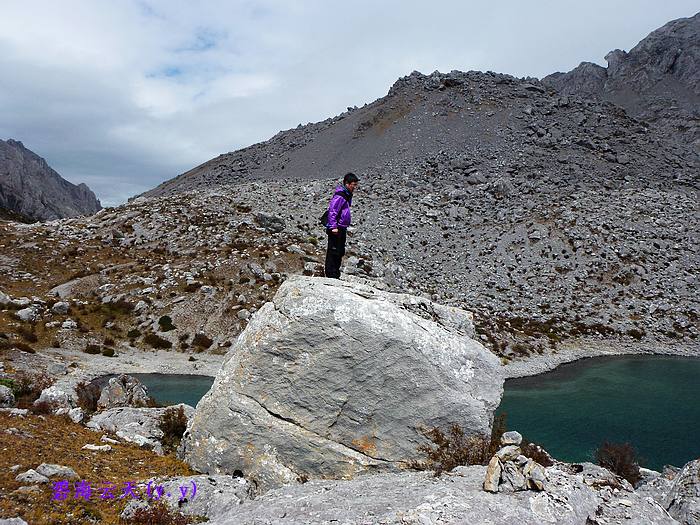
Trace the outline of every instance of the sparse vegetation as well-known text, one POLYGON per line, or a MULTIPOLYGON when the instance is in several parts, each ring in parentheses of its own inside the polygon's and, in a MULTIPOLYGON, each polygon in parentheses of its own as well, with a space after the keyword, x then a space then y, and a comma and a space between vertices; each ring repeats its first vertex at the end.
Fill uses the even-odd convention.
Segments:
POLYGON ((173 324, 171 317, 167 315, 164 315, 159 318, 158 323, 161 331, 164 332, 170 331, 176 328, 173 324))
MULTIPOLYGON (((24 419, 0 413, 0 428, 16 427, 21 433, 17 434, 2 434, 3 452, 0 456, 0 486, 4 488, 0 500, 0 517, 20 516, 29 523, 50 523, 54 525, 68 525, 91 524, 117 525, 120 521, 119 515, 132 498, 118 498, 125 481, 152 479, 156 476, 190 475, 195 473, 187 465, 171 455, 160 456, 135 444, 122 443, 113 445, 109 454, 81 450, 86 443, 98 443, 99 435, 79 424, 74 423, 66 416, 28 414, 24 419), (24 483, 14 480, 17 473, 10 470, 10 465, 21 464, 27 468, 34 467, 44 462, 65 465, 75 470, 81 479, 89 481, 93 487, 93 496, 88 500, 74 498, 72 493, 65 501, 52 500, 53 487, 51 483, 36 485, 40 492, 30 496, 13 492, 24 483), (98 487, 104 482, 114 483, 117 488, 114 499, 104 500, 99 498, 98 487)), ((145 498, 145 490, 138 495, 145 498)))
POLYGON ((499 448, 501 436, 505 430, 505 414, 495 420, 491 436, 479 435, 467 435, 459 425, 453 424, 447 433, 439 428, 425 429, 421 432, 436 446, 426 445, 420 445, 417 450, 425 455, 427 460, 410 462, 409 467, 419 470, 433 470, 436 476, 440 476, 444 472, 448 472, 457 466, 468 465, 485 465, 499 448))
POLYGON ((160 424, 160 428, 163 432, 162 444, 165 450, 173 451, 178 447, 186 428, 187 423, 187 419, 182 406, 176 408, 172 407, 166 410, 161 418, 160 424))
POLYGON ((90 343, 85 346, 84 351, 85 353, 93 355, 99 354, 101 351, 101 349, 99 345, 90 343))
POLYGON ((36 353, 35 349, 29 345, 23 342, 19 341, 13 341, 11 345, 20 350, 27 353, 32 353, 32 354, 36 353))
POLYGON ((202 333, 197 333, 194 337, 192 341, 192 346, 196 347, 202 350, 209 348, 213 344, 213 340, 208 337, 202 333))
POLYGON ((172 343, 169 341, 153 333, 148 333, 144 338, 144 342, 150 346, 157 349, 167 349, 172 347, 172 343))
POLYGON ((12 383, 11 387, 16 400, 17 406, 21 408, 28 408, 40 395, 42 391, 52 385, 56 381, 44 372, 31 374, 26 372, 17 372, 12 379, 12 383))
POLYGON ((520 447, 523 455, 537 462, 545 467, 551 466, 554 464, 549 455, 544 448, 537 444, 530 442, 524 437, 520 447))
POLYGON ((38 337, 34 331, 24 326, 17 327, 17 333, 26 341, 30 343, 38 343, 38 337))
POLYGON ((199 522, 200 520, 190 516, 186 516, 179 512, 171 509, 168 505, 161 501, 154 500, 149 502, 147 507, 138 508, 130 519, 126 520, 126 525, 186 525, 199 522))
POLYGON ((630 443, 612 443, 605 440, 595 452, 595 460, 598 465, 604 467, 625 479, 634 486, 640 481, 641 477, 639 469, 639 462, 636 451, 630 443))
POLYGON ((77 402, 79 407, 87 414, 94 413, 97 409, 97 404, 101 391, 100 387, 95 383, 82 381, 76 385, 77 402))

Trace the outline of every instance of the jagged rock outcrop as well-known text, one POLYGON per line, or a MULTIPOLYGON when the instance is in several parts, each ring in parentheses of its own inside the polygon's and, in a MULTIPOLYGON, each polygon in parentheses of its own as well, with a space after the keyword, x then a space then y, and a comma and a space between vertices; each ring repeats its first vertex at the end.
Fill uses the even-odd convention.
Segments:
POLYGON ((161 441, 164 435, 163 431, 160 427, 162 416, 169 410, 176 410, 182 407, 185 417, 191 418, 194 411, 193 407, 181 403, 167 407, 153 408, 118 407, 98 412, 91 417, 86 426, 93 430, 111 432, 121 439, 151 449, 158 454, 164 454, 164 449, 161 441))
POLYGON ((664 501, 664 505, 668 512, 683 525, 700 525, 700 459, 687 463, 676 476, 664 501))
POLYGON ((252 501, 245 502, 232 513, 209 521, 213 525, 273 525, 297 524, 316 525, 332 523, 354 524, 379 523, 386 525, 406 525, 471 524, 566 525, 601 524, 670 525, 678 523, 653 499, 638 496, 630 486, 615 487, 614 477, 606 470, 591 464, 576 465, 558 464, 547 468, 548 489, 540 492, 525 491, 493 494, 482 490, 486 467, 480 466, 458 467, 438 478, 427 472, 384 473, 360 476, 352 480, 315 480, 272 490, 252 501))
MULTIPOLYGON (((100 203, 88 186, 83 183, 75 185, 65 180, 55 171, 49 167, 45 160, 26 148, 21 142, 10 139, 6 141, 0 140, 0 207, 37 220, 49 220, 80 215, 91 214, 101 209, 100 203)), ((12 214, 5 214, 10 219, 12 214)))
POLYGON ((283 283, 275 297, 258 311, 232 347, 210 391, 200 401, 183 438, 181 456, 201 472, 241 474, 256 482, 259 490, 310 478, 349 478, 361 473, 396 470, 419 458, 417 447, 427 441, 420 428, 447 427, 457 423, 469 434, 488 434, 504 386, 498 359, 473 338, 472 316, 463 310, 442 306, 415 296, 384 292, 366 285, 321 278, 295 277, 283 283))
POLYGON ((624 107, 630 114, 658 125, 671 134, 683 137, 700 149, 700 12, 692 17, 675 20, 654 31, 628 52, 617 49, 606 55, 607 69, 586 61, 568 73, 555 73, 544 78, 542 83, 554 87, 564 94, 595 95, 624 107))
POLYGON ((132 376, 121 374, 115 377, 109 378, 107 385, 102 388, 97 404, 98 409, 104 409, 127 406, 136 407, 148 407, 151 400, 147 387, 140 381, 132 376))

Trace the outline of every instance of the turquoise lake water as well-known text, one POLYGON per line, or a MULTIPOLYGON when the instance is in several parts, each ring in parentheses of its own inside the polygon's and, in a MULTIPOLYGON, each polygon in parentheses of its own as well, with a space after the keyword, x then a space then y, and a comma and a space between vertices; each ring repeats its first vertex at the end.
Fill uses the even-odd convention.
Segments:
POLYGON ((637 449, 641 466, 659 470, 666 464, 680 466, 700 456, 700 359, 659 356, 619 356, 587 359, 564 365, 546 374, 506 381, 504 396, 497 413, 506 412, 508 430, 517 430, 529 440, 542 445, 556 458, 571 462, 592 461, 594 451, 602 441, 629 442, 637 449))
POLYGON ((185 403, 194 407, 197 403, 212 386, 214 378, 210 376, 170 374, 129 374, 144 383, 148 389, 150 395, 161 405, 168 405, 180 403, 185 403))

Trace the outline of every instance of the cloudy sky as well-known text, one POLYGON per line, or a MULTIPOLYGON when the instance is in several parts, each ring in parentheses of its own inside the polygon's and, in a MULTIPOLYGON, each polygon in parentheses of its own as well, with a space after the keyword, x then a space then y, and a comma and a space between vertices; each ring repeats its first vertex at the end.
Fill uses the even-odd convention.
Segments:
POLYGON ((614 47, 628 50, 649 32, 672 19, 694 15, 698 1, 621 0, 459 1, 214 0, 198 2, 179 0, 0 0, 0 139, 18 138, 70 181, 88 183, 105 205, 114 205, 219 154, 266 139, 282 129, 327 118, 385 95, 394 80, 413 71, 490 70, 521 76, 544 76, 550 72, 570 70, 584 60, 605 64, 603 56, 614 47))

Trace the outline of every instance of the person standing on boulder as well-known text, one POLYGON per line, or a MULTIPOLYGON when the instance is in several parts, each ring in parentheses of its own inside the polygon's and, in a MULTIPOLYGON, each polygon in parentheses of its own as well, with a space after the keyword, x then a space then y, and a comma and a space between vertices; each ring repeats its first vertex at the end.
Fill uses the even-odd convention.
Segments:
POLYGON ((325 276, 339 279, 341 262, 345 253, 346 235, 347 229, 351 223, 351 206, 352 196, 359 183, 358 177, 352 173, 348 173, 344 176, 342 185, 337 186, 328 206, 327 215, 326 230, 328 241, 325 263, 325 276))

